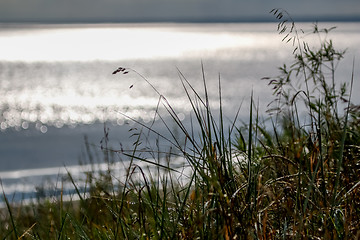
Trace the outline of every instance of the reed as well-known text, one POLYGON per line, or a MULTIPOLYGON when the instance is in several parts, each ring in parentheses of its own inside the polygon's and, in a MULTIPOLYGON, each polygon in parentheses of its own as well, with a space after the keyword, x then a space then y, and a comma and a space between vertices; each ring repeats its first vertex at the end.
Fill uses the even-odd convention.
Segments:
MULTIPOLYGON (((146 82, 158 94, 159 100, 155 118, 161 121, 168 134, 158 133, 153 127, 154 121, 147 125, 134 119, 138 127, 133 129, 134 144, 131 149, 110 149, 108 142, 108 130, 104 126, 104 138, 99 149, 103 154, 102 158, 108 165, 108 170, 97 174, 95 169, 87 174, 85 191, 81 189, 69 172, 69 180, 76 190, 71 201, 64 201, 62 190, 60 196, 28 205, 12 206, 4 195, 7 208, 1 210, 0 237, 8 239, 28 238, 33 239, 345 239, 359 239, 360 203, 360 167, 360 107, 352 104, 351 99, 354 71, 348 82, 340 83, 335 80, 335 69, 345 52, 335 50, 333 42, 326 37, 332 29, 320 29, 315 24, 312 33, 320 38, 320 47, 315 49, 301 38, 302 32, 283 9, 275 9, 270 12, 279 20, 278 32, 284 35, 283 41, 294 45, 293 64, 279 67, 280 75, 275 78, 264 78, 273 89, 274 99, 269 105, 268 115, 260 117, 259 110, 251 94, 250 108, 247 121, 239 126, 237 117, 241 109, 237 111, 236 117, 229 123, 223 115, 223 110, 220 75, 218 81, 218 97, 219 111, 214 112, 210 104, 204 67, 202 66, 203 93, 198 93, 180 70, 178 75, 192 110, 190 127, 184 124, 171 104, 146 78, 134 70, 120 67, 113 74, 135 74, 146 82), (117 179, 111 165, 122 160, 127 171, 124 180, 117 179), (180 158, 184 161, 183 167, 177 166, 180 158), (161 114, 160 108, 165 109, 168 117, 161 114), (160 142, 165 142, 167 147, 163 147, 160 142), (149 139, 154 139, 155 143, 149 143, 149 139), (177 129, 172 128, 175 122, 177 129)), ((93 162, 94 150, 86 141, 88 161, 93 162)))

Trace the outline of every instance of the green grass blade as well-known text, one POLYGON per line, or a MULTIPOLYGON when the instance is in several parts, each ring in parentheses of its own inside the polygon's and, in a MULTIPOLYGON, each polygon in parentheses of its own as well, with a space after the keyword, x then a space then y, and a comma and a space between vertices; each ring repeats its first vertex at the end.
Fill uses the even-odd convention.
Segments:
POLYGON ((355 60, 353 60, 352 74, 351 79, 350 88, 350 92, 347 109, 346 108, 344 127, 340 144, 340 158, 338 159, 336 173, 336 178, 334 186, 332 201, 332 212, 336 204, 337 188, 338 190, 340 179, 340 173, 342 165, 344 152, 344 149, 346 137, 348 125, 348 117, 349 115, 352 92, 354 79, 354 70, 355 60))
POLYGON ((16 223, 15 225, 15 220, 13 216, 12 210, 9 202, 5 194, 1 178, 0 181, 0 183, 2 188, 3 198, 6 204, 7 209, 10 217, 11 225, 12 225, 14 234, 16 239, 20 238, 19 237, 17 230, 16 223))

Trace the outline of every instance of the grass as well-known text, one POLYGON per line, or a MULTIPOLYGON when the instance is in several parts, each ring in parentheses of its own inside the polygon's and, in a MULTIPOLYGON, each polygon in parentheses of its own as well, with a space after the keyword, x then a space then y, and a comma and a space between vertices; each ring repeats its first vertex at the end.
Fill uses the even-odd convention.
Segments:
MULTIPOLYGON (((110 149, 108 143, 108 130, 104 127, 104 137, 100 146, 104 160, 108 165, 108 170, 96 175, 96 170, 87 173, 85 192, 80 188, 69 172, 69 180, 75 188, 74 200, 64 201, 64 191, 54 199, 46 199, 33 204, 12 206, 4 195, 6 206, 0 213, 0 237, 4 239, 225 239, 356 239, 360 237, 358 227, 360 223, 360 107, 352 104, 351 98, 354 76, 345 83, 335 82, 335 72, 338 62, 343 58, 344 52, 335 50, 334 45, 327 37, 331 29, 320 29, 315 25, 312 33, 319 37, 320 47, 313 48, 301 38, 302 32, 283 9, 275 9, 271 12, 279 20, 278 31, 284 36, 283 41, 294 46, 294 60, 290 66, 284 65, 280 68, 280 75, 275 78, 265 78, 273 90, 274 101, 270 103, 268 116, 261 116, 251 94, 249 117, 245 124, 238 126, 236 118, 227 125, 222 110, 221 80, 219 75, 219 111, 215 113, 210 106, 205 74, 203 69, 203 94, 198 93, 179 70, 179 78, 192 109, 191 116, 191 126, 185 126, 167 100, 146 78, 132 69, 119 67, 113 74, 138 74, 159 96, 158 108, 166 109, 168 119, 157 110, 157 117, 169 134, 163 135, 155 131, 152 126, 137 122, 139 129, 133 129, 134 144, 132 149, 110 149), (111 165, 120 160, 124 161, 126 175, 124 179, 118 179, 111 165), (186 164, 182 167, 174 166, 182 158, 186 164), (159 142, 165 142, 170 147, 164 150, 159 142), (149 143, 150 135, 155 136, 155 143, 149 143), (139 162, 144 162, 153 169, 149 170, 139 162), (174 121, 177 127, 176 131, 172 128, 174 121)), ((94 150, 87 144, 88 161, 93 162, 94 150)))

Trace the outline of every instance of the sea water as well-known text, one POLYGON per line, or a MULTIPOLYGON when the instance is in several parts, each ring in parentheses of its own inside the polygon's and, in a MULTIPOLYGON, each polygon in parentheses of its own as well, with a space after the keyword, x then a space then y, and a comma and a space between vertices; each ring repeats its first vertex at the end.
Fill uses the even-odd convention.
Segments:
MULTIPOLYGON (((6 194, 33 192, 36 185, 41 185, 45 180, 65 175, 64 166, 82 173, 77 166, 85 151, 85 139, 99 149, 104 135, 104 129, 109 132, 110 143, 116 144, 114 148, 131 147, 132 142, 130 129, 136 127, 132 119, 145 123, 152 123, 156 111, 164 111, 159 104, 159 94, 165 96, 184 123, 189 123, 190 106, 180 80, 182 74, 199 93, 203 94, 203 72, 205 75, 208 93, 213 110, 218 110, 219 94, 219 78, 221 83, 223 112, 230 123, 240 106, 239 124, 249 116, 249 100, 252 93, 258 102, 262 113, 266 112, 267 105, 273 98, 271 89, 262 78, 278 76, 277 68, 285 63, 291 63, 294 46, 290 43, 282 42, 283 35, 277 34, 277 23, 178 24, 163 23, 165 24, 57 24, 51 25, 29 24, 0 24, 0 174, 6 194), (111 74, 119 67, 126 67, 128 74, 111 74)), ((327 36, 332 39, 336 49, 347 49, 346 58, 337 67, 336 78, 348 82, 351 78, 353 58, 355 58, 355 74, 354 93, 360 90, 359 76, 360 36, 360 23, 319 23, 320 28, 338 27, 327 36)), ((300 23, 298 28, 311 29, 312 23, 300 23)), ((308 41, 315 45, 319 43, 319 39, 307 36, 308 41)), ((360 103, 359 95, 355 94, 354 102, 360 103)))

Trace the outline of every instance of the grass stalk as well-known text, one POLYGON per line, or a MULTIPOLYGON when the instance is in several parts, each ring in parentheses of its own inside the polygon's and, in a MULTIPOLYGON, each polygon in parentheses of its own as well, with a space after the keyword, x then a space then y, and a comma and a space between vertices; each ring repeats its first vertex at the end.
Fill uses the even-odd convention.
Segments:
MULTIPOLYGON (((278 28, 279 34, 286 34, 282 41, 292 42, 294 47, 294 63, 280 68, 280 76, 273 79, 267 78, 273 90, 275 100, 269 106, 271 115, 267 118, 260 115, 259 103, 254 103, 254 91, 251 92, 247 122, 239 125, 240 106, 234 117, 227 125, 220 73, 215 85, 218 89, 218 111, 210 95, 211 83, 206 77, 204 64, 201 62, 201 73, 202 93, 198 92, 178 68, 179 80, 191 109, 189 126, 179 119, 177 111, 168 100, 149 80, 133 69, 120 67, 114 73, 127 74, 131 72, 148 84, 159 97, 153 121, 147 124, 122 114, 137 124, 138 128, 130 128, 134 143, 129 149, 112 149, 108 136, 109 132, 104 124, 104 137, 100 145, 91 150, 85 137, 85 156, 92 166, 84 183, 79 181, 67 170, 67 178, 62 183, 59 199, 55 201, 44 199, 30 206, 11 206, 3 189, 3 196, 6 206, 0 215, 6 226, 0 226, 0 237, 12 239, 30 236, 34 239, 168 239, 288 239, 355 238, 359 233, 356 228, 360 219, 360 187, 358 161, 360 154, 360 108, 351 102, 354 78, 354 61, 349 96, 345 99, 347 89, 337 86, 334 74, 338 59, 342 59, 342 52, 337 52, 326 38, 318 50, 311 48, 300 36, 300 32, 284 10, 274 8, 272 12, 280 22, 278 28), (65 181, 73 185, 73 200, 65 202, 65 181), (94 163, 97 149, 100 153, 97 160, 107 164, 107 170, 99 171, 94 163), (118 177, 118 172, 112 167, 120 161, 124 164, 124 176, 118 177), (163 132, 159 132, 154 128, 156 119, 161 123, 163 132), (339 112, 341 104, 346 105, 345 114, 339 112), (310 91, 310 84, 314 84, 314 91, 310 91), (178 161, 182 161, 183 167, 179 167, 178 161)), ((328 33, 315 28, 314 34, 328 33)))

